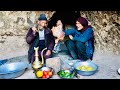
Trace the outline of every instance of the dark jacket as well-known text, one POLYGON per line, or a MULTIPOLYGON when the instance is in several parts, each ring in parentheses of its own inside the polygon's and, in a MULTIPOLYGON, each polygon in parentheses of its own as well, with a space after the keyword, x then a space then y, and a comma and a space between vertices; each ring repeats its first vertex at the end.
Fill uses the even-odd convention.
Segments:
MULTIPOLYGON (((26 36, 26 41, 29 45, 28 56, 29 61, 30 61, 34 52, 34 47, 37 47, 39 43, 39 34, 37 31, 35 35, 33 33, 32 28, 30 28, 26 36)), ((49 28, 45 28, 44 32, 45 36, 45 44, 47 48, 47 49, 52 51, 54 47, 55 43, 54 37, 51 30, 49 28)))
POLYGON ((66 36, 71 35, 73 36, 73 40, 75 41, 79 41, 85 43, 86 47, 86 52, 88 57, 92 59, 94 51, 94 33, 92 29, 93 28, 89 28, 87 29, 82 33, 78 32, 78 30, 74 29, 64 30, 66 31, 64 31, 66 36))

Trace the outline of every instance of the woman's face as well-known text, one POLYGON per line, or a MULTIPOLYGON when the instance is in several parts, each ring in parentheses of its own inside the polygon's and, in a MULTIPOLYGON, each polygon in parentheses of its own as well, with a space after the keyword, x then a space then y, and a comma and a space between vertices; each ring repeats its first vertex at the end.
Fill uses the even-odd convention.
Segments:
POLYGON ((83 26, 79 23, 81 22, 76 21, 76 26, 78 31, 79 30, 83 29, 83 26))
POLYGON ((60 20, 58 20, 56 24, 57 26, 62 25, 62 21, 60 20))

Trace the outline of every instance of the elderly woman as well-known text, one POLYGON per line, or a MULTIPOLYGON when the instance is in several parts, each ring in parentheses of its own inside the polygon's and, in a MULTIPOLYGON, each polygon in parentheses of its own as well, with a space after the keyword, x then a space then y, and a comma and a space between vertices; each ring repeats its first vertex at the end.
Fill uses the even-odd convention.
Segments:
POLYGON ((68 29, 64 30, 64 34, 61 35, 61 37, 65 36, 69 36, 70 40, 65 41, 67 47, 70 54, 73 59, 80 59, 85 61, 86 60, 91 59, 92 61, 94 50, 94 35, 92 27, 88 25, 88 21, 84 18, 83 17, 79 17, 76 21, 76 29, 68 29))

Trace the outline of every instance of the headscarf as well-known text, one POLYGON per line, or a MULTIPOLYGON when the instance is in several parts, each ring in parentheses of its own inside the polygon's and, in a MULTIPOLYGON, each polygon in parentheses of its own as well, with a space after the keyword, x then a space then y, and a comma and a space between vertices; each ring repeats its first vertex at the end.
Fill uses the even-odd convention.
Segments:
POLYGON ((82 32, 89 28, 92 28, 91 25, 88 25, 88 21, 83 17, 79 17, 76 21, 78 21, 83 27, 83 29, 78 31, 82 32))

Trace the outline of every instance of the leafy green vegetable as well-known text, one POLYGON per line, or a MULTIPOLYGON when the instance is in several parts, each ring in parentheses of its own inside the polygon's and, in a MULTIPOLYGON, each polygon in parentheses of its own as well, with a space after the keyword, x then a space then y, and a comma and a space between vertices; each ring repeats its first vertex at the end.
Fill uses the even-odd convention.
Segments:
POLYGON ((70 72, 65 72, 65 70, 62 70, 58 72, 58 75, 63 78, 73 78, 74 74, 68 73, 70 72))

